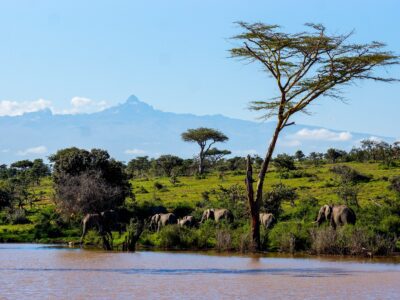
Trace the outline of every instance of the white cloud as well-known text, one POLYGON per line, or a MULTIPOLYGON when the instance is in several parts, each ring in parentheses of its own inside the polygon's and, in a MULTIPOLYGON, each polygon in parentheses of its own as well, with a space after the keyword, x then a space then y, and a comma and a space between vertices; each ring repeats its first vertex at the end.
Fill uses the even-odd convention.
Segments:
POLYGON ((2 100, 0 102, 0 116, 15 116, 22 115, 25 113, 34 112, 46 109, 46 108, 50 108, 51 110, 51 101, 46 100, 42 99, 39 99, 35 101, 16 102, 18 101, 2 100))
POLYGON ((350 132, 336 132, 321 128, 319 129, 309 129, 303 128, 290 137, 292 137, 292 139, 301 140, 307 140, 328 141, 347 141, 351 140, 353 136, 350 132))
POLYGON ((128 149, 124 151, 125 154, 132 155, 142 155, 146 154, 146 151, 141 149, 128 149))
POLYGON ((374 142, 377 142, 378 143, 383 141, 383 139, 375 136, 370 136, 370 137, 366 139, 374 142))
POLYGON ((92 113, 101 111, 109 107, 106 101, 96 101, 88 98, 82 97, 73 97, 70 101, 70 107, 65 109, 59 109, 54 107, 52 101, 47 100, 43 99, 39 99, 34 101, 22 101, 22 102, 7 100, 0 100, 0 116, 18 116, 27 113, 40 111, 45 109, 49 109, 55 114, 73 114, 92 113))
POLYGON ((279 143, 280 146, 292 147, 296 147, 301 146, 301 142, 299 140, 295 139, 290 139, 292 140, 281 140, 279 143))
POLYGON ((61 111, 60 114, 72 114, 91 113, 98 112, 103 110, 108 107, 107 103, 104 101, 96 101, 88 98, 82 97, 73 97, 70 102, 72 107, 61 111))
POLYGON ((36 155, 45 154, 47 152, 47 148, 44 146, 37 146, 39 147, 26 148, 28 149, 18 151, 17 154, 23 156, 32 155, 36 155))

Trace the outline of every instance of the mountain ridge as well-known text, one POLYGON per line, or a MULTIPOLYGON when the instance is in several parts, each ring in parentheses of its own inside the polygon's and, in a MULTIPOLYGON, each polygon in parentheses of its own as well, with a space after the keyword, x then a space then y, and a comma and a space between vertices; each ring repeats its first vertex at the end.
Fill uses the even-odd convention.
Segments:
MULTIPOLYGON (((230 139, 227 143, 218 146, 232 151, 232 155, 263 154, 273 130, 274 122, 257 122, 232 118, 221 115, 196 115, 187 113, 181 114, 159 110, 132 95, 124 102, 94 113, 72 114, 54 114, 49 108, 16 116, 0 116, 0 163, 8 163, 20 159, 40 157, 44 158, 62 148, 74 146, 88 149, 93 148, 102 148, 108 150, 113 157, 122 160, 127 161, 137 155, 157 156, 163 154, 173 154, 185 157, 192 157, 197 152, 197 145, 181 141, 180 134, 189 128, 194 128, 202 126, 215 128, 225 133, 230 139)), ((330 147, 350 150, 359 140, 372 137, 367 133, 360 133, 341 131, 313 126, 297 124, 285 129, 278 144, 277 153, 282 152, 292 153, 301 148, 304 152, 323 151, 330 147)), ((394 142, 394 138, 378 136, 373 138, 394 142)))

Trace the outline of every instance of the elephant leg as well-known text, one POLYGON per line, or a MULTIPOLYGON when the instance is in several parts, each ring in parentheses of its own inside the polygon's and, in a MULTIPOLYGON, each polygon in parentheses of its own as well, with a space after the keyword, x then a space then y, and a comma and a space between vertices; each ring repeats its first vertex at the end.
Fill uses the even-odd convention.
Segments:
POLYGON ((87 231, 86 224, 84 224, 83 227, 82 234, 80 240, 80 245, 82 245, 84 237, 85 237, 87 231))
POLYGON ((334 219, 332 218, 330 222, 331 227, 335 230, 336 230, 336 225, 337 225, 334 219))

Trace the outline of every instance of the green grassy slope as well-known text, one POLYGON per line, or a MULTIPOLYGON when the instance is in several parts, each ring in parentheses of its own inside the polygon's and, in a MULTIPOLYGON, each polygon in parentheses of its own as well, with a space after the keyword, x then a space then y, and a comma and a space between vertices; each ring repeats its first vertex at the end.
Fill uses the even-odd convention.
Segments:
MULTIPOLYGON (((227 172, 223 174, 209 174, 203 179, 198 179, 193 176, 189 177, 179 177, 178 182, 174 184, 167 178, 132 179, 133 192, 139 205, 147 201, 160 203, 170 209, 183 205, 189 206, 195 209, 200 206, 205 197, 204 193, 208 192, 209 198, 208 206, 218 205, 216 195, 213 191, 218 190, 221 186, 226 188, 236 184, 244 187, 244 172, 227 172), (160 183, 162 187, 155 188, 156 183, 160 183)), ((53 193, 51 178, 42 179, 40 186, 35 187, 35 193, 42 194, 42 200, 35 203, 32 208, 27 206, 27 216, 30 224, 9 225, 4 223, 6 211, 0 212, 0 237, 0 241, 29 242, 35 241, 44 242, 55 242, 77 240, 80 232, 79 223, 60 229, 54 223, 49 216, 56 210, 52 201, 53 193)), ((302 174, 301 178, 282 179, 274 169, 269 172, 265 182, 265 191, 270 190, 272 185, 280 182, 295 188, 299 196, 296 203, 300 203, 304 199, 311 196, 317 199, 319 204, 332 203, 339 203, 340 199, 335 192, 337 188, 337 177, 329 170, 333 165, 326 164, 318 167, 313 166, 299 165, 296 174, 302 174)), ((365 207, 378 205, 385 198, 397 199, 395 193, 388 188, 390 178, 400 175, 400 168, 385 169, 379 163, 342 163, 355 169, 361 173, 372 176, 372 180, 366 183, 360 183, 358 199, 361 207, 365 207)), ((284 205, 285 212, 292 210, 288 203, 284 205)), ((204 208, 197 208, 198 212, 204 208)))

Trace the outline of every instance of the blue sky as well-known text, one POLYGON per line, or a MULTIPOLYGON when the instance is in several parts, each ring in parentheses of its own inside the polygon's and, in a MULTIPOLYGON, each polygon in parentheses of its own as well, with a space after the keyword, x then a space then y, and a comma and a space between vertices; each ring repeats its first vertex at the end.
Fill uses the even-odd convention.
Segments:
MULTIPOLYGON (((246 119, 256 119, 256 114, 245 109, 250 100, 266 99, 273 95, 274 84, 256 65, 247 65, 229 58, 228 49, 233 46, 229 38, 239 31, 233 22, 240 20, 251 22, 259 21, 282 25, 284 30, 300 31, 304 22, 323 23, 332 33, 341 33, 355 29, 354 40, 361 42, 377 40, 387 43, 390 49, 400 54, 400 0, 372 1, 365 0, 329 1, 317 0, 301 1, 204 1, 20 1, 0 1, 0 108, 0 116, 18 109, 52 106, 60 112, 77 112, 80 108, 97 109, 124 101, 131 93, 155 107, 167 111, 201 114, 219 114, 246 119)), ((378 135, 400 137, 399 100, 400 84, 388 84, 365 82, 344 89, 348 104, 326 99, 313 106, 314 115, 295 118, 296 122, 342 130, 365 132, 378 135)), ((400 66, 388 70, 391 76, 400 78, 400 66)))

